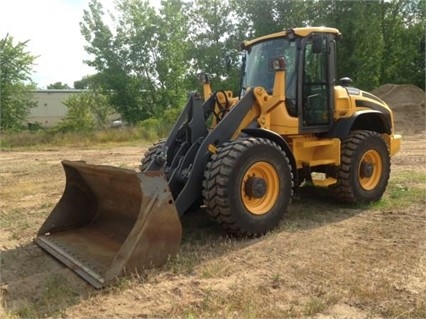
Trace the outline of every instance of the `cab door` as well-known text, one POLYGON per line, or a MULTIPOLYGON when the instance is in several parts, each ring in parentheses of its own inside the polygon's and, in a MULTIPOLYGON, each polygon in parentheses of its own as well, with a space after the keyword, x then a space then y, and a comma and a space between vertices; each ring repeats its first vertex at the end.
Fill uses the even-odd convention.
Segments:
POLYGON ((334 63, 334 44, 330 35, 325 34, 315 35, 315 34, 302 40, 302 49, 300 53, 299 66, 299 85, 298 104, 302 106, 299 112, 300 126, 301 132, 306 132, 319 133, 328 131, 333 123, 333 112, 334 108, 333 103, 334 63))

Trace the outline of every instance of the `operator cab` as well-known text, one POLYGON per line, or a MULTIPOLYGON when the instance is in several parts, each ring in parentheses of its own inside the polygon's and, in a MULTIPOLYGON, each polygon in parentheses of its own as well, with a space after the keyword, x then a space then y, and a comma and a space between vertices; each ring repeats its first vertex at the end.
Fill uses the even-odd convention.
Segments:
POLYGON ((335 68, 335 41, 340 35, 336 29, 328 28, 299 28, 277 33, 243 43, 246 54, 243 58, 242 89, 242 95, 249 88, 261 86, 271 95, 273 90, 275 72, 271 66, 271 61, 278 58, 284 58, 286 64, 285 101, 287 111, 290 116, 299 118, 300 132, 313 132, 318 133, 328 131, 333 124, 333 113, 334 109, 333 88, 336 79, 335 68))

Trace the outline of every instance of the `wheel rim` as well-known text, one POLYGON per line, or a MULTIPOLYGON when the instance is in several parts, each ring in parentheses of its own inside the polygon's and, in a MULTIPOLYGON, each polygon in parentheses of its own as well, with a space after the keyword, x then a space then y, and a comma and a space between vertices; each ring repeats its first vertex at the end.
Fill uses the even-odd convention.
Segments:
POLYGON ((382 159, 379 152, 375 150, 368 150, 363 156, 360 163, 358 170, 358 176, 361 187, 365 190, 373 190, 379 183, 381 179, 383 168, 382 163, 382 159))
POLYGON ((279 178, 276 170, 271 164, 263 161, 255 163, 247 169, 243 178, 241 185, 241 195, 242 201, 246 209, 251 213, 255 215, 262 215, 268 213, 275 204, 279 195, 279 178), (247 186, 254 177, 257 180, 263 180, 262 185, 266 184, 266 188, 264 194, 257 197, 253 197, 252 192, 247 191, 247 186))

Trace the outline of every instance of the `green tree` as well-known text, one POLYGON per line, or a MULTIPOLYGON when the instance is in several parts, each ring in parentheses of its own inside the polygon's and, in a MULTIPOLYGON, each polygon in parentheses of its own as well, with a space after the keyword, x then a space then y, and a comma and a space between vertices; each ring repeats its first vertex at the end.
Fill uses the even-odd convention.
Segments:
POLYGON ((99 83, 101 79, 99 79, 99 74, 95 74, 93 75, 89 75, 82 77, 82 79, 76 81, 75 80, 73 85, 74 89, 97 89, 100 87, 100 83, 99 83))
POLYGON ((257 37, 280 31, 292 27, 301 27, 310 24, 308 15, 312 6, 312 1, 300 1, 278 0, 263 1, 255 0, 231 0, 232 5, 235 9, 237 14, 240 27, 246 29, 248 37, 257 37))
POLYGON ((256 0, 230 0, 233 6, 238 28, 246 31, 247 37, 255 37, 260 36, 288 28, 308 25, 336 27, 341 31, 343 38, 338 44, 338 77, 349 76, 354 80, 354 84, 365 89, 371 89, 383 83, 413 83, 423 88, 425 84, 425 28, 426 0, 383 0, 361 1, 331 0, 303 0, 299 1, 279 0, 262 1, 256 0))
POLYGON ((28 41, 15 43, 13 37, 6 35, 0 42, 0 109, 1 113, 0 120, 0 126, 1 130, 16 130, 21 128, 31 108, 36 106, 37 103, 33 100, 31 90, 35 89, 35 85, 32 82, 30 76, 34 62, 36 57, 27 52, 26 48, 28 41))
POLYGON ((112 107, 108 104, 108 100, 106 96, 96 91, 87 91, 87 92, 72 94, 62 102, 68 109, 67 113, 64 119, 58 124, 57 129, 64 131, 88 131, 96 129, 100 129, 108 127, 108 116, 112 114, 112 107))
MULTIPOLYGON (((94 58, 85 62, 90 66, 94 67, 98 72, 96 78, 99 85, 109 97, 114 107, 127 121, 132 122, 132 119, 136 117, 133 111, 137 106, 137 97, 129 93, 131 78, 126 75, 125 64, 126 58, 119 55, 121 48, 119 47, 124 47, 124 43, 119 43, 115 40, 111 31, 108 26, 104 23, 104 13, 102 4, 95 0, 92 0, 89 4, 89 9, 84 11, 83 20, 80 24, 81 32, 88 44, 85 46, 85 50, 94 58)), ((89 88, 93 78, 83 78, 81 82, 77 82, 77 86, 82 85, 89 88)))
POLYGON ((425 26, 426 2, 418 0, 400 0, 386 1, 381 0, 382 10, 381 20, 382 28, 382 32, 386 54, 384 54, 381 60, 381 79, 383 83, 413 83, 424 89, 425 85, 425 50, 424 46, 425 38, 425 26))
POLYGON ((156 61, 156 68, 158 75, 159 87, 161 98, 160 102, 164 107, 171 108, 178 108, 183 106, 186 101, 187 93, 191 88, 188 87, 187 75, 190 68, 190 47, 188 44, 189 22, 188 17, 185 13, 189 11, 190 6, 180 0, 162 0, 162 5, 159 11, 158 22, 158 30, 159 34, 158 43, 158 55, 156 61))
POLYGON ((101 88, 108 97, 110 102, 126 122, 133 124, 152 117, 161 118, 166 110, 174 109, 184 104, 186 92, 198 88, 196 73, 205 72, 211 75, 214 90, 230 89, 238 94, 241 60, 239 47, 243 40, 276 32, 287 28, 311 25, 337 27, 344 36, 338 44, 337 65, 338 77, 349 76, 354 80, 354 85, 368 90, 386 82, 401 83, 414 83, 424 88, 424 58, 425 10, 426 2, 422 0, 383 0, 361 1, 331 0, 302 0, 298 1, 282 0, 162 0, 160 8, 153 8, 148 0, 116 0, 116 15, 110 17, 114 23, 108 24, 100 0, 91 0, 80 25, 81 31, 87 42, 85 49, 93 58, 85 62, 97 70, 97 74, 74 82, 75 88, 101 88))
POLYGON ((162 7, 158 13, 146 0, 120 0, 116 1, 117 16, 113 17, 115 28, 112 32, 106 24, 102 6, 97 0, 92 0, 89 5, 89 10, 85 10, 81 28, 81 32, 89 44, 84 48, 95 58, 86 62, 98 71, 98 77, 100 85, 110 96, 110 101, 128 123, 134 123, 153 116, 159 116, 167 107, 175 107, 180 104, 185 94, 185 76, 189 64, 185 58, 186 54, 187 20, 184 14, 186 5, 180 0, 165 1, 162 7))
POLYGON ((71 89, 68 85, 68 84, 60 82, 57 82, 53 83, 47 86, 47 89, 71 89))
POLYGON ((237 28, 237 15, 229 1, 213 0, 195 0, 190 12, 191 24, 191 35, 190 39, 193 65, 192 66, 193 72, 191 76, 194 80, 197 72, 204 72, 210 75, 214 90, 219 90, 230 89, 237 94, 239 86, 240 46, 246 32, 241 28, 237 28))
POLYGON ((351 77, 355 85, 368 90, 380 85, 380 81, 381 65, 380 60, 383 56, 384 46, 381 34, 380 15, 381 9, 379 1, 354 1, 334 0, 332 1, 317 1, 313 7, 316 17, 312 17, 312 21, 314 25, 325 25, 329 27, 334 27, 339 29, 343 36, 341 41, 337 45, 337 64, 338 78, 346 76, 351 77))

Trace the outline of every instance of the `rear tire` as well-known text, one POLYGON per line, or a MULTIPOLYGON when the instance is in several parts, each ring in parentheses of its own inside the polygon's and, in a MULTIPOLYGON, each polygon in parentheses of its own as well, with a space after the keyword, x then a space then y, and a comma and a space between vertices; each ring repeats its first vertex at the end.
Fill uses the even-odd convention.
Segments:
POLYGON ((208 213, 230 233, 235 235, 250 236, 262 235, 276 226, 286 212, 293 194, 293 181, 291 168, 287 156, 277 144, 267 139, 261 138, 241 138, 223 145, 212 156, 205 170, 202 193, 208 213))
POLYGON ((334 188, 335 197, 341 201, 352 203, 365 203, 379 200, 382 196, 386 189, 390 175, 390 157, 387 145, 379 133, 371 131, 353 131, 343 142, 341 148, 341 164, 337 174, 337 184, 334 188))

